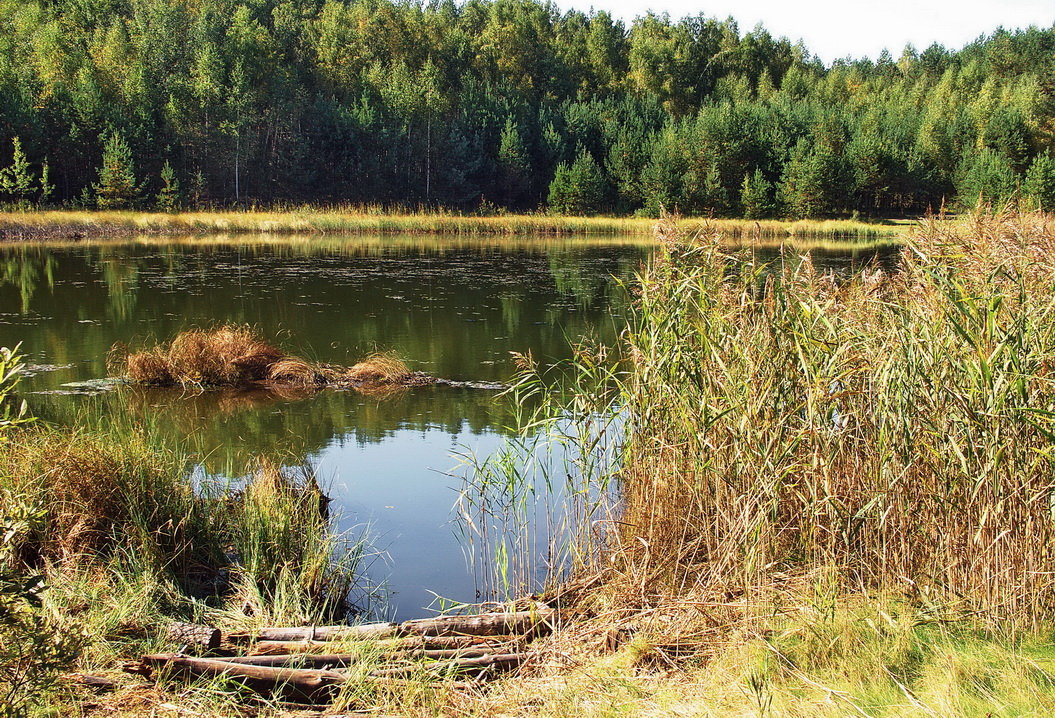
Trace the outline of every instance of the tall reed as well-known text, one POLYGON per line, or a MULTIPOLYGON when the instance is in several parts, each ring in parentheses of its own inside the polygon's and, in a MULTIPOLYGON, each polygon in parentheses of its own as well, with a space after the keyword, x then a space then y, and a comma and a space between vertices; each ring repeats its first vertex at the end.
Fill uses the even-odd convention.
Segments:
POLYGON ((622 387, 630 423, 622 482, 622 514, 612 559, 633 590, 646 593, 718 586, 737 593, 816 566, 835 566, 846 587, 934 592, 998 619, 1028 625, 1055 612, 1055 464, 1055 385, 1050 374, 1055 364, 1055 223, 1048 215, 977 215, 952 225, 934 220, 922 226, 903 252, 901 269, 887 276, 876 268, 842 284, 813 270, 809 262, 754 263, 750 254, 727 255, 717 234, 686 237, 670 224, 663 228, 664 251, 642 273, 625 347, 630 366, 622 387))

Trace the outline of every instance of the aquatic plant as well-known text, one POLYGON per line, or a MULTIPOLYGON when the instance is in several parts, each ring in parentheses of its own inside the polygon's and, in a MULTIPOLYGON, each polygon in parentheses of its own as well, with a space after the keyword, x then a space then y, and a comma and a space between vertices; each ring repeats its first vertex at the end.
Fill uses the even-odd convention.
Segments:
POLYGON ((416 386, 431 384, 435 379, 419 372, 410 372, 406 364, 393 353, 376 353, 348 368, 309 362, 298 357, 286 355, 258 335, 251 327, 243 325, 223 325, 210 330, 194 329, 181 332, 168 343, 131 353, 124 345, 116 345, 111 352, 110 362, 133 383, 154 386, 189 385, 207 387, 243 387, 255 384, 303 389, 337 386, 353 388, 363 391, 380 388, 416 386))

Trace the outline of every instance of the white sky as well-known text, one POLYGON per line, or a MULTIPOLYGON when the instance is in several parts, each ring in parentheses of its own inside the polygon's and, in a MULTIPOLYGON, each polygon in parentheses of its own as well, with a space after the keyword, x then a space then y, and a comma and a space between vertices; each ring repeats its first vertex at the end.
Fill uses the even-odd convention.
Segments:
POLYGON ((886 47, 896 59, 909 41, 920 51, 936 41, 951 49, 958 49, 983 34, 989 34, 999 26, 1011 29, 1034 25, 1049 29, 1055 22, 1055 0, 702 0, 555 0, 560 7, 587 11, 591 8, 606 10, 630 24, 633 18, 650 10, 669 13, 672 18, 700 14, 721 19, 731 16, 738 22, 742 34, 761 22, 774 37, 786 36, 793 42, 802 39, 811 52, 827 63, 846 56, 874 58, 886 47))

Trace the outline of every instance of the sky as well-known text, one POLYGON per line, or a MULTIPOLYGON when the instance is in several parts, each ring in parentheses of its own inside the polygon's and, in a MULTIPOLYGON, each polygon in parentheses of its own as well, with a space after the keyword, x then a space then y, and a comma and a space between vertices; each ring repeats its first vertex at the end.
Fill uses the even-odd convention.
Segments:
POLYGON ((794 42, 802 39, 810 51, 827 63, 846 56, 875 58, 886 47, 896 59, 908 42, 921 51, 936 41, 950 49, 958 49, 982 34, 989 34, 999 26, 1011 29, 1035 25, 1049 29, 1055 22, 1055 0, 555 0, 562 9, 605 10, 627 22, 649 10, 669 13, 672 18, 700 14, 721 19, 731 16, 737 21, 743 34, 760 22, 776 37, 786 36, 794 42))

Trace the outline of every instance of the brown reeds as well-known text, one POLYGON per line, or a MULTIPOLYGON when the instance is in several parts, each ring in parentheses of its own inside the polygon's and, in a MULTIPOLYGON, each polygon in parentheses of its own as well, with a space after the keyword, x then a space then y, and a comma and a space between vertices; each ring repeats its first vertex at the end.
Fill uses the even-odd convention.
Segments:
POLYGON ((388 353, 375 353, 348 369, 344 376, 351 382, 378 384, 398 384, 410 377, 410 372, 406 364, 395 355, 388 353))
POLYGON ((674 242, 668 227, 664 253, 645 271, 626 350, 632 367, 623 388, 631 429, 622 477, 624 503, 612 556, 620 580, 646 604, 656 594, 679 595, 721 587, 736 596, 787 576, 831 567, 843 588, 904 591, 948 600, 997 620, 1028 625, 1055 615, 1055 527, 1048 498, 1055 494, 1055 387, 1049 375, 1055 363, 1054 222, 1048 215, 978 214, 959 223, 924 223, 905 251, 899 272, 871 271, 843 285, 815 272, 807 259, 762 266, 746 255, 729 258, 717 236, 674 242))
POLYGON ((312 390, 327 387, 352 388, 365 392, 375 391, 384 396, 391 390, 434 383, 435 379, 420 372, 411 372, 403 361, 392 353, 375 353, 349 368, 310 362, 298 357, 286 355, 258 335, 252 328, 242 325, 224 325, 210 330, 194 329, 181 332, 168 343, 134 352, 117 345, 111 350, 110 363, 118 367, 131 383, 151 386, 250 387, 256 385, 280 389, 312 390))

